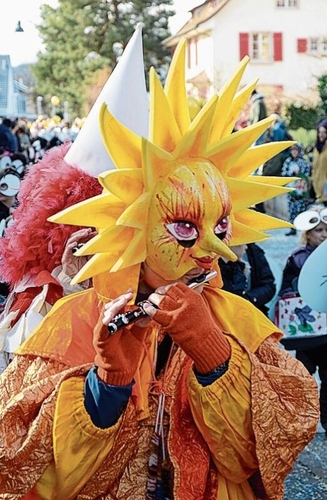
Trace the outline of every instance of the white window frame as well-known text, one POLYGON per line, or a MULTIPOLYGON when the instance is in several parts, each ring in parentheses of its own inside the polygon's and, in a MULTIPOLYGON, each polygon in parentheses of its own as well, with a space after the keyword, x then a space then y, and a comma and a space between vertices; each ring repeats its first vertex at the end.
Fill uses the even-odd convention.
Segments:
POLYGON ((321 44, 321 52, 323 55, 327 55, 327 37, 322 37, 321 44))
POLYGON ((299 0, 276 0, 276 7, 279 8, 298 9, 299 7, 299 0))
POLYGON ((249 39, 249 45, 251 61, 253 63, 259 62, 264 63, 272 62, 273 58, 273 40, 271 32, 251 32, 249 39))
POLYGON ((326 36, 323 36, 319 37, 312 37, 308 39, 308 53, 321 56, 322 55, 326 56, 327 54, 327 38, 326 36))

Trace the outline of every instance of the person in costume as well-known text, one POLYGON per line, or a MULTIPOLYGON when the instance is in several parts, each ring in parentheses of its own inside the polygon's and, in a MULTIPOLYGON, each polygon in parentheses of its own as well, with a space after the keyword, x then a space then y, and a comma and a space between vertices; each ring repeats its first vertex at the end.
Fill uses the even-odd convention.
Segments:
POLYGON ((95 235, 95 231, 90 228, 76 227, 72 225, 55 225, 47 221, 48 217, 67 207, 101 193, 101 187, 96 178, 80 169, 67 164, 64 158, 71 145, 66 144, 48 152, 45 157, 26 174, 21 184, 18 196, 18 205, 13 214, 11 224, 6 230, 4 237, 0 239, 0 273, 2 280, 8 283, 10 292, 0 319, 0 374, 13 358, 13 351, 24 341, 59 298, 70 293, 83 290, 88 286, 88 282, 71 286, 71 279, 86 261, 85 257, 76 257, 72 252, 72 248, 80 242, 85 241, 95 235))
POLYGON ((315 434, 319 410, 316 383, 299 362, 279 347, 280 331, 248 301, 222 290, 217 259, 223 256, 236 259, 229 246, 265 239, 263 230, 290 225, 247 209, 252 204, 283 192, 282 179, 254 179, 250 174, 264 159, 288 146, 279 142, 256 147, 252 144, 272 122, 268 119, 232 134, 233 127, 256 82, 238 90, 247 58, 218 96, 214 96, 190 121, 185 88, 185 44, 183 40, 176 49, 164 90, 154 71, 150 74, 150 127, 148 140, 132 132, 118 121, 104 104, 100 111, 100 122, 104 143, 117 168, 99 175, 103 194, 51 217, 51 221, 96 227, 98 234, 78 250, 78 255, 93 255, 74 278, 73 283, 92 278, 94 287, 59 300, 34 332, 18 350, 13 361, 2 376, 0 388, 0 424, 1 428, 0 491, 16 498, 97 499, 216 499, 220 500, 283 499, 283 479, 291 469, 298 454, 315 434), (135 308, 140 299, 148 301, 144 308, 146 316, 110 335, 107 327, 119 313, 135 308), (185 283, 211 270, 217 270, 217 278, 193 291, 185 283))
MULTIPOLYGON (((321 381, 320 390, 320 419, 327 436, 327 338, 326 315, 319 312, 314 316, 315 312, 302 300, 299 306, 292 311, 291 322, 286 326, 291 330, 298 323, 300 336, 293 331, 293 335, 289 335, 281 340, 287 350, 296 350, 296 358, 300 360, 312 376, 317 370, 321 381), (324 327, 315 328, 316 318, 322 316, 326 319, 324 327)), ((295 226, 302 230, 301 239, 302 245, 296 248, 288 258, 283 271, 283 275, 279 295, 282 299, 286 300, 291 297, 300 297, 298 282, 300 273, 309 256, 327 239, 327 208, 322 205, 312 205, 308 210, 298 215, 294 222, 295 226)))

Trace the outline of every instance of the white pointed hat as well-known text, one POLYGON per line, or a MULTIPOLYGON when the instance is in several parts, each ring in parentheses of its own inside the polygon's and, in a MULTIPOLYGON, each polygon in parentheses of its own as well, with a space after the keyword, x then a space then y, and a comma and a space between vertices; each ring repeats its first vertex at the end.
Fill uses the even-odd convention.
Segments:
POLYGON ((140 23, 127 45, 117 65, 101 91, 76 139, 65 156, 65 161, 82 169, 95 177, 102 172, 115 168, 102 141, 99 125, 99 113, 101 106, 105 102, 111 114, 124 125, 140 136, 147 137, 148 123, 148 101, 145 82, 142 41, 142 27, 140 23))

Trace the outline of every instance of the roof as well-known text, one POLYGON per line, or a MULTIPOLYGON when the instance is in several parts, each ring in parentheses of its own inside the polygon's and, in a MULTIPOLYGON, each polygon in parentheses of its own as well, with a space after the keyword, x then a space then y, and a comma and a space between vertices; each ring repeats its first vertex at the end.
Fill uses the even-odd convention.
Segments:
POLYGON ((188 12, 192 12, 192 18, 175 34, 169 37, 163 41, 163 44, 168 47, 174 47, 178 43, 181 38, 190 38, 194 36, 199 26, 207 21, 220 11, 230 0, 206 0, 205 2, 195 7, 188 12))

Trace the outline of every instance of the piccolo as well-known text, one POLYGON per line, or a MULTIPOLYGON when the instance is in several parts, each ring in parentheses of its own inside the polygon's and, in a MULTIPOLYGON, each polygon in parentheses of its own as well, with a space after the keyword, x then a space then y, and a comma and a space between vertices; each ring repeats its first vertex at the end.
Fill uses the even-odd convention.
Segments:
MULTIPOLYGON (((129 325, 147 315, 143 307, 145 303, 149 303, 153 305, 150 301, 147 300, 137 303, 137 309, 116 315, 111 322, 107 326, 109 334, 112 335, 122 328, 129 325)), ((186 284, 189 288, 193 289, 201 285, 201 284, 205 284, 215 277, 217 276, 217 271, 214 270, 207 273, 204 273, 199 276, 193 278, 186 284)))

